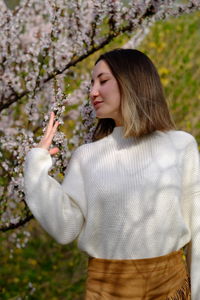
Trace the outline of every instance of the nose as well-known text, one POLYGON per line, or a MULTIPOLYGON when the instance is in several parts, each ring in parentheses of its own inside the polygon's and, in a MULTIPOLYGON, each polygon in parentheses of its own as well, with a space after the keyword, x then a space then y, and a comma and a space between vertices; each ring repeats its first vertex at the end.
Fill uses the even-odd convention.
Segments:
POLYGON ((92 87, 91 85, 90 92, 90 96, 91 100, 94 100, 98 95, 99 97, 99 92, 97 86, 93 85, 92 87))

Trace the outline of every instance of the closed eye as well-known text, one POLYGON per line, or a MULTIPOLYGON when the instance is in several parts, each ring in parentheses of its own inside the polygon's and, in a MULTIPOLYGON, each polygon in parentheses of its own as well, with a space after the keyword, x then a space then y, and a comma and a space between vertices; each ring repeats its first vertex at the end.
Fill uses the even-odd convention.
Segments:
POLYGON ((99 83, 103 84, 107 82, 109 80, 103 80, 99 83))

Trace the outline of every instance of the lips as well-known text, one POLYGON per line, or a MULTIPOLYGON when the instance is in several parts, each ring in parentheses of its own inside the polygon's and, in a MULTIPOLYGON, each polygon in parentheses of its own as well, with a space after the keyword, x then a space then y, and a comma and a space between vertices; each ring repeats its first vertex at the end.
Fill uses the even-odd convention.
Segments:
POLYGON ((103 103, 103 101, 94 101, 93 105, 95 106, 93 107, 97 107, 100 103, 103 103))

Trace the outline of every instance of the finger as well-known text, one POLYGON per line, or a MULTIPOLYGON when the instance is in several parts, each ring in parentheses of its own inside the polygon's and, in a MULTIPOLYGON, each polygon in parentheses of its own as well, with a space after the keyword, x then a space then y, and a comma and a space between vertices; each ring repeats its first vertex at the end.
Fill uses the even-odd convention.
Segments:
POLYGON ((51 112, 50 117, 49 123, 48 124, 47 129, 45 133, 45 134, 47 137, 50 133, 52 129, 54 121, 54 116, 55 118, 54 112, 51 112))
POLYGON ((51 140, 52 142, 53 137, 55 134, 57 130, 58 125, 59 127, 59 123, 60 122, 56 121, 50 133, 49 132, 48 140, 51 140))
POLYGON ((57 120, 56 122, 52 129, 51 128, 51 132, 50 130, 49 133, 48 137, 47 134, 44 135, 41 140, 39 144, 37 145, 43 148, 48 149, 50 146, 52 142, 52 140, 57 130, 57 128, 59 124, 59 123, 57 120))
POLYGON ((54 114, 52 114, 51 117, 51 119, 48 126, 48 131, 47 129, 44 135, 38 145, 40 147, 48 150, 48 149, 50 146, 52 142, 54 136, 60 123, 57 120, 53 126, 52 118, 54 114))
POLYGON ((54 155, 60 151, 59 148, 53 148, 49 150, 50 155, 54 155))

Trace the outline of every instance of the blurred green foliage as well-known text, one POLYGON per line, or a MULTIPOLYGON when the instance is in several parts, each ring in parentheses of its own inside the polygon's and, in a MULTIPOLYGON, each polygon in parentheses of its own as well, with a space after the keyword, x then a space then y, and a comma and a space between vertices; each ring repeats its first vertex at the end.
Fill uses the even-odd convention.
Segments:
POLYGON ((35 220, 34 220, 27 226, 31 233, 31 239, 29 242, 27 247, 23 248, 13 247, 12 243, 9 239, 9 233, 4 233, 0 238, 1 252, 0 285, 0 299, 20 300, 18 299, 45 300, 47 299, 52 300, 78 300, 83 299, 84 289, 84 284, 86 276, 86 269, 87 263, 86 256, 77 249, 76 241, 68 245, 61 245, 54 241, 50 236, 45 233, 35 220))
POLYGON ((4 1, 8 8, 13 9, 20 3, 20 0, 4 0, 4 1))
MULTIPOLYGON (((25 249, 15 248, 9 238, 12 232, 2 233, 0 240, 0 299, 5 300, 19 300, 24 299, 47 300, 79 300, 84 299, 84 293, 87 265, 87 256, 78 250, 76 242, 63 246, 58 244, 42 230, 38 223, 34 220, 21 229, 31 231, 31 239, 25 249), (12 257, 10 257, 10 251, 12 251, 12 257)), ((195 136, 200 145, 200 121, 199 117, 200 105, 200 55, 200 46, 199 42, 200 36, 200 11, 190 15, 185 15, 178 18, 171 18, 166 21, 160 21, 155 24, 150 32, 138 49, 145 52, 152 60, 158 69, 163 84, 170 109, 179 130, 183 130, 189 132, 195 136)), ((81 63, 73 70, 80 73, 91 69, 95 60, 100 53, 120 46, 129 39, 127 34, 118 38, 108 46, 81 63)))
POLYGON ((140 48, 143 51, 151 58, 157 67, 165 90, 165 94, 169 104, 170 110, 177 125, 177 129, 187 131, 194 135, 200 144, 200 117, 199 113, 200 105, 200 70, 199 66, 200 62, 200 58, 199 54, 200 48, 198 41, 200 37, 200 12, 196 12, 195 14, 182 16, 167 22, 158 22, 154 27, 152 31, 144 41, 140 48))

